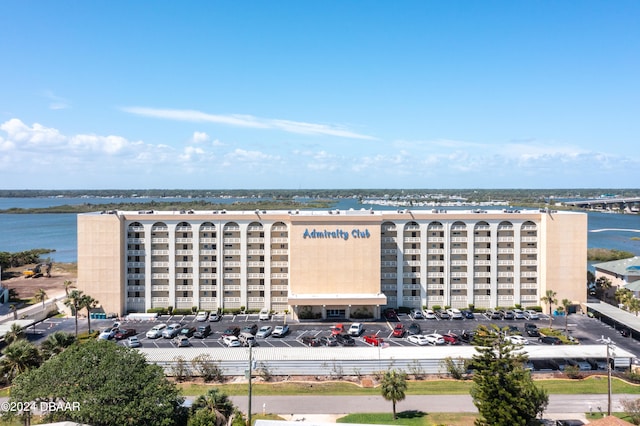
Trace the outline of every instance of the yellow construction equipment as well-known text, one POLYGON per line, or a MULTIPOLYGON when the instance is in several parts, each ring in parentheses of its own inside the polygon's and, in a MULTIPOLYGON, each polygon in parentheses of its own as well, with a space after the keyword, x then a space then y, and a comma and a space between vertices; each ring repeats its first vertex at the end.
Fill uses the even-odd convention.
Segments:
POLYGON ((23 271, 23 276, 26 278, 37 278, 44 275, 47 277, 51 277, 51 273, 50 275, 52 264, 50 263, 39 263, 35 267, 27 269, 28 270, 23 271))

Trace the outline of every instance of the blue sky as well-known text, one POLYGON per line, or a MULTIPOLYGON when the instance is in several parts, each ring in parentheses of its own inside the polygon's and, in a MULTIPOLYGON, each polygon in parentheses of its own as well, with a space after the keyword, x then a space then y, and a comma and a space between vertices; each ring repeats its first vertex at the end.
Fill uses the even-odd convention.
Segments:
POLYGON ((343 1, 24 1, 4 0, 0 24, 0 189, 68 189, 187 188, 191 189, 334 188, 637 188, 640 176, 640 1, 343 1))

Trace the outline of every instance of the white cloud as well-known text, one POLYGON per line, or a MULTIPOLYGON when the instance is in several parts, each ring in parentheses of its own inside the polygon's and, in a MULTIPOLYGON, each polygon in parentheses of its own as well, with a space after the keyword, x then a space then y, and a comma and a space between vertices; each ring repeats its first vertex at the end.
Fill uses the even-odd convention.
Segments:
POLYGON ((349 130, 336 126, 332 126, 326 125, 278 119, 270 119, 260 118, 249 115, 240 115, 236 114, 224 115, 209 114, 200 111, 192 110, 161 109, 142 107, 125 107, 121 110, 132 114, 150 117, 180 121, 201 122, 208 122, 233 126, 240 127, 263 129, 276 129, 291 133, 313 135, 321 135, 332 136, 355 139, 372 140, 377 140, 374 137, 353 132, 349 130))
POLYGON ((65 138, 57 129, 47 128, 35 122, 31 128, 18 119, 11 119, 0 125, 0 130, 7 132, 7 139, 17 143, 24 143, 30 145, 46 145, 50 146, 59 144, 64 142, 65 138))
POLYGON ((192 138, 192 142, 197 144, 206 142, 210 139, 208 135, 204 132, 196 132, 198 131, 194 132, 192 138))

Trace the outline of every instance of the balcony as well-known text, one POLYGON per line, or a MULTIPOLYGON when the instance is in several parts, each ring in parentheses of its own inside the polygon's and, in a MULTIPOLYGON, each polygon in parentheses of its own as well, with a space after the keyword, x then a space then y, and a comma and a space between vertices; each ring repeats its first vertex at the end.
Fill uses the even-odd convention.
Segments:
POLYGON ((176 279, 193 279, 193 273, 176 273, 176 279))
POLYGON ((239 273, 224 273, 223 278, 226 279, 240 279, 242 275, 239 273))
POLYGON ((218 274, 216 272, 212 272, 212 273, 207 272, 205 273, 200 273, 200 279, 213 279, 217 278, 218 274))
POLYGON ((217 290, 217 286, 215 285, 200 285, 199 288, 200 291, 215 291, 217 290))
POLYGON ((152 285, 151 287, 151 291, 154 292, 168 292, 169 290, 169 285, 152 285))
POLYGON ((225 292, 228 291, 235 292, 233 291, 238 291, 238 293, 241 289, 241 286, 239 285, 224 285, 224 288, 223 288, 225 292))
POLYGON ((273 238, 269 241, 273 244, 284 244, 288 243, 288 238, 278 237, 277 238, 273 238))
POLYGON ((271 275, 271 279, 288 279, 288 273, 272 273, 271 275))
POLYGON ((151 238, 151 243, 154 244, 168 244, 169 242, 169 238, 164 238, 155 237, 151 238))
POLYGON ((395 279, 397 278, 397 274, 395 273, 381 273, 381 278, 384 279, 395 279))
POLYGON ((272 290, 270 291, 288 291, 288 286, 286 285, 272 285, 270 289, 272 290))
POLYGON ((145 274, 143 273, 133 273, 131 274, 127 274, 127 280, 144 280, 145 278, 145 274))
POLYGON ((183 256, 192 256, 193 254, 193 250, 189 249, 183 249, 179 250, 176 250, 176 255, 183 256))

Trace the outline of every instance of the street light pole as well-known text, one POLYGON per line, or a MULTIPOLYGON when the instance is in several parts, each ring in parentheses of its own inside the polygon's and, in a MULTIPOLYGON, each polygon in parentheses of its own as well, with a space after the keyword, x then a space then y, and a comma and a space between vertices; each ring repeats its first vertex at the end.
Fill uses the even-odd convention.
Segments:
POLYGON ((249 356, 248 379, 248 426, 252 426, 252 348, 253 344, 249 344, 249 356))
POLYGON ((608 404, 607 415, 611 417, 612 407, 612 378, 610 348, 610 343, 607 343, 607 353, 608 375, 608 404))

